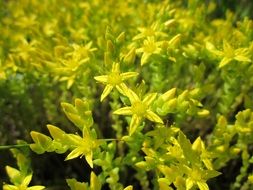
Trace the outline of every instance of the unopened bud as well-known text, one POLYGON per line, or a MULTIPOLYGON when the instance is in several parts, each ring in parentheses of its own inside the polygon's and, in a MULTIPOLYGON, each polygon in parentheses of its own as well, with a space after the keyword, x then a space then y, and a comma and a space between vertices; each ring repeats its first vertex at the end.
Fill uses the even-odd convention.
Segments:
POLYGON ((121 32, 116 39, 116 42, 119 43, 123 42, 125 39, 125 32, 121 32))
POLYGON ((163 24, 167 27, 169 27, 174 24, 176 20, 175 19, 171 19, 167 21, 163 24))
POLYGON ((171 46, 175 46, 179 44, 181 38, 181 34, 178 34, 172 38, 169 42, 170 47, 171 46))
POLYGON ((197 114, 199 115, 197 116, 203 117, 208 116, 210 113, 208 110, 204 109, 200 111, 199 110, 197 114))
POLYGON ((107 51, 111 53, 115 52, 114 51, 114 46, 111 40, 107 40, 107 51))
POLYGON ((104 53, 104 62, 105 66, 111 65, 112 64, 110 52, 109 53, 108 51, 104 53))
POLYGON ((132 49, 131 47, 131 49, 126 55, 124 58, 124 62, 127 64, 133 64, 135 60, 136 54, 136 50, 134 46, 132 49))
POLYGON ((176 92, 176 88, 173 88, 171 89, 166 92, 161 96, 164 101, 167 101, 173 98, 174 98, 176 92))

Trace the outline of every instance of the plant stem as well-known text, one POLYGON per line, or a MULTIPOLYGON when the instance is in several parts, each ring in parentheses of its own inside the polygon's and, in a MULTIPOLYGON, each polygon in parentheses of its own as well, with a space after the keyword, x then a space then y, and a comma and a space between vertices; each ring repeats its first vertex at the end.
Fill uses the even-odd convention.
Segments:
POLYGON ((30 144, 18 144, 16 145, 6 145, 0 146, 0 150, 8 149, 13 148, 17 148, 30 146, 30 144))

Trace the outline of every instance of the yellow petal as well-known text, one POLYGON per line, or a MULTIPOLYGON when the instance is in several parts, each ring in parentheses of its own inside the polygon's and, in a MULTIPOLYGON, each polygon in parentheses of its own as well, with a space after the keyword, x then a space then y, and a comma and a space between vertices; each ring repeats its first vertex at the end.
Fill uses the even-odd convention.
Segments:
POLYGON ((126 96, 127 96, 128 92, 128 88, 129 89, 125 84, 125 83, 122 82, 121 84, 117 85, 116 84, 116 89, 122 94, 126 96))
POLYGON ((161 118, 153 112, 151 110, 147 110, 146 113, 145 117, 149 120, 152 121, 163 124, 163 122, 161 118))
POLYGON ((81 152, 79 148, 75 148, 74 150, 69 153, 71 154, 67 154, 69 155, 65 158, 65 161, 68 160, 76 158, 82 155, 84 153, 82 152, 81 152))
POLYGON ((212 43, 208 42, 206 42, 206 49, 217 56, 221 57, 223 54, 224 53, 216 49, 214 45, 212 43))
POLYGON ((131 120, 130 126, 129 129, 129 135, 131 136, 136 130, 140 123, 141 119, 141 117, 140 117, 135 114, 134 114, 131 120))
POLYGON ((128 89, 128 95, 127 95, 132 105, 134 102, 140 101, 140 100, 136 93, 130 89, 128 89))
POLYGON ((94 79, 102 83, 107 83, 108 81, 108 76, 106 75, 100 75, 102 76, 98 76, 94 77, 94 79))
POLYGON ((42 190, 46 188, 43 186, 31 186, 33 187, 29 187, 25 190, 42 190))
POLYGON ((124 190, 133 190, 133 186, 131 185, 129 187, 128 185, 125 189, 124 187, 124 190))
POLYGON ((230 58, 224 57, 219 64, 219 68, 220 68, 226 65, 233 60, 230 58))
POLYGON ((100 100, 102 102, 107 95, 108 97, 108 94, 112 91, 113 87, 112 85, 106 85, 106 86, 102 93, 100 100))
POLYGON ((209 189, 208 185, 204 182, 197 182, 197 184, 200 190, 209 190, 209 189))
POLYGON ((152 93, 148 94, 143 100, 143 103, 148 106, 151 105, 151 104, 155 99, 157 95, 157 93, 152 93))
POLYGON ((141 66, 142 66, 147 63, 148 60, 151 55, 150 53, 143 53, 142 57, 141 58, 141 66))
POLYGON ((132 115, 133 113, 132 112, 132 108, 130 107, 123 107, 125 108, 121 108, 113 112, 114 114, 121 115, 132 115))
POLYGON ((3 185, 3 190, 19 190, 19 188, 13 185, 11 185, 5 184, 7 185, 3 185))
POLYGON ((89 152, 89 153, 85 155, 85 158, 90 167, 93 168, 92 156, 93 158, 92 152, 89 152))
POLYGON ((233 52, 234 50, 230 44, 225 40, 223 42, 223 50, 227 52, 233 52))
POLYGON ((32 179, 32 174, 31 174, 27 176, 26 176, 22 182, 22 185, 26 187, 28 186, 32 179))
POLYGON ((189 190, 191 189, 194 184, 193 179, 192 181, 189 177, 187 180, 186 178, 186 189, 189 190))
POLYGON ((248 57, 241 55, 237 55, 237 57, 236 55, 234 59, 238 61, 245 62, 251 62, 251 58, 250 60, 248 57))
POLYGON ((121 64, 117 63, 114 62, 112 66, 112 72, 114 72, 119 73, 120 71, 120 65, 121 64))
POLYGON ((138 75, 140 73, 134 72, 125 72, 127 73, 122 73, 120 74, 121 78, 122 82, 123 81, 132 77, 134 77, 138 75))

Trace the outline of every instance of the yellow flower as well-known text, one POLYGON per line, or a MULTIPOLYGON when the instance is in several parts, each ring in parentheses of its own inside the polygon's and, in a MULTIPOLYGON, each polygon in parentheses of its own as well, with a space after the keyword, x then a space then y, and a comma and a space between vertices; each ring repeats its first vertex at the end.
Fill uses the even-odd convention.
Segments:
POLYGON ((187 176, 188 176, 186 180, 186 190, 190 190, 195 185, 197 185, 200 190, 209 190, 209 188, 206 182, 209 179, 217 176, 221 174, 220 172, 213 170, 205 170, 201 168, 195 166, 192 168, 186 167, 187 172, 187 176))
POLYGON ((156 42, 154 38, 155 37, 148 37, 144 42, 142 47, 136 50, 136 53, 143 53, 141 59, 141 65, 145 65, 143 64, 147 63, 148 58, 153 54, 159 54, 161 52, 161 48, 160 47, 162 43, 163 42, 156 42))
POLYGON ((90 42, 85 45, 83 45, 81 46, 77 44, 73 44, 72 46, 73 48, 73 52, 68 53, 67 55, 71 55, 73 58, 78 60, 89 58, 91 53, 97 50, 97 48, 92 48, 92 42, 90 42))
POLYGON ((70 134, 68 137, 72 144, 73 143, 74 148, 68 155, 65 160, 68 160, 73 159, 79 157, 85 156, 85 158, 90 167, 93 168, 93 164, 92 160, 93 156, 93 150, 97 149, 99 145, 100 145, 102 141, 92 138, 91 134, 90 136, 90 131, 86 128, 84 126, 83 131, 83 137, 81 137, 78 135, 70 134))
POLYGON ((142 100, 137 96, 135 92, 128 88, 127 95, 131 103, 131 106, 124 107, 114 111, 114 114, 123 115, 132 115, 132 118, 130 124, 129 130, 129 134, 132 135, 136 130, 140 123, 142 118, 146 118, 149 120, 154 122, 163 124, 163 122, 161 118, 152 111, 151 112, 150 106, 151 104, 155 99, 157 95, 157 93, 152 93, 148 95, 142 100))
POLYGON ((251 62, 251 60, 248 56, 248 48, 242 48, 234 49, 225 39, 223 42, 223 51, 217 50, 214 46, 214 45, 208 42, 207 42, 206 46, 209 51, 219 57, 222 58, 219 64, 219 68, 220 68, 226 65, 232 61, 233 60, 235 60, 241 62, 251 62))
MULTIPOLYGON (((30 175, 25 176, 20 184, 12 185, 8 184, 4 184, 3 186, 3 190, 42 190, 46 188, 43 186, 34 186, 28 187, 28 186, 32 179, 32 174, 28 174, 30 175)), ((19 173, 21 172, 16 169, 9 166, 6 166, 6 170, 8 174, 8 175, 13 177, 16 176, 16 177, 22 175, 19 173)))
POLYGON ((132 77, 134 77, 138 75, 138 73, 136 72, 132 72, 120 73, 120 64, 118 63, 113 63, 111 72, 107 75, 98 76, 94 77, 95 79, 96 80, 102 83, 106 84, 106 85, 102 93, 100 100, 103 101, 106 96, 108 96, 114 87, 122 94, 126 94, 126 90, 127 88, 124 82, 123 81, 132 77))
POLYGON ((160 26, 158 22, 153 23, 150 27, 140 27, 139 26, 138 31, 140 31, 140 33, 136 35, 133 39, 134 40, 138 40, 143 38, 154 37, 160 37, 158 36, 166 37, 167 35, 167 34, 160 31, 159 32, 160 28, 160 26))

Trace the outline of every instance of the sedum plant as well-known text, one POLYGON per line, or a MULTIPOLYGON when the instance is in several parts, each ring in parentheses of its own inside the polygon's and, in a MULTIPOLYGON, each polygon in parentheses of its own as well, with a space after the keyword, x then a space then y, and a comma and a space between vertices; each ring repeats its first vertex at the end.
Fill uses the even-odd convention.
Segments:
POLYGON ((17 161, 17 166, 5 166, 6 174, 2 181, 4 190, 37 190, 48 189, 57 190, 57 184, 60 189, 83 190, 98 190, 102 189, 123 190, 144 189, 177 190, 240 189, 245 190, 253 188, 253 175, 251 171, 253 160, 252 148, 253 118, 253 64, 253 22, 249 11, 253 4, 249 1, 248 8, 242 12, 244 5, 238 2, 235 6, 225 7, 225 1, 205 1, 195 0, 138 1, 134 0, 118 1, 89 0, 85 1, 34 0, 0 1, 0 120, 1 158, 9 158, 3 151, 10 148, 17 161), (63 155, 66 164, 75 162, 87 176, 80 180, 80 173, 71 172, 62 179, 51 179, 55 186, 35 175, 48 164, 54 173, 57 169, 50 160, 51 154, 63 155), (45 161, 41 162, 39 168, 32 164, 45 155, 49 155, 45 161), (82 160, 87 164, 81 167, 76 160, 82 160), (26 140, 19 143, 18 139, 26 140))

